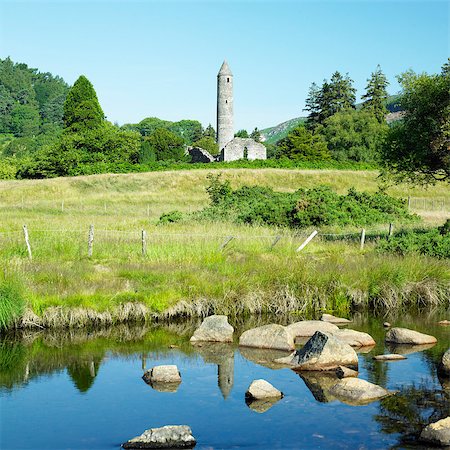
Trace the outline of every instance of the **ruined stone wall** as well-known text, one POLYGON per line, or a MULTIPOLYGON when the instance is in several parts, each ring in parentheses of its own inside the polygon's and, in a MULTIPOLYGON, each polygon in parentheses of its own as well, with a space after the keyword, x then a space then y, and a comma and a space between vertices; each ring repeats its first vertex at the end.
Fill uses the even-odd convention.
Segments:
POLYGON ((242 159, 254 160, 257 159, 267 159, 266 148, 263 144, 259 143, 254 140, 250 138, 235 138, 227 144, 224 148, 221 153, 221 161, 232 161, 242 159))

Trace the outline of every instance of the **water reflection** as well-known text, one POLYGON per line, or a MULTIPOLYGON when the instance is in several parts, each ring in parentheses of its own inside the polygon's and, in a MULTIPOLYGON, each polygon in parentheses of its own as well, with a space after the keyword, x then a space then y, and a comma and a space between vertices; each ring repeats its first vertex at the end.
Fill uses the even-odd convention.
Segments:
POLYGON ((335 401, 336 399, 330 392, 331 389, 339 380, 335 374, 336 373, 316 372, 303 372, 298 374, 312 394, 315 399, 319 402, 324 403, 335 401))
POLYGON ((90 359, 82 361, 78 361, 71 363, 67 365, 67 371, 75 386, 81 393, 87 392, 91 388, 98 373, 99 367, 100 367, 101 359, 90 358, 90 359))

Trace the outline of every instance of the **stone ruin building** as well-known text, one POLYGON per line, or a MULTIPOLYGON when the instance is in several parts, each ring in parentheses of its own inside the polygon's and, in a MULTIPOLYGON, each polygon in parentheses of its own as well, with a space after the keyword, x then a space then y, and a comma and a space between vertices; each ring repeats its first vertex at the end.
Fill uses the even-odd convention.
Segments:
POLYGON ((197 147, 189 147, 188 151, 192 158, 192 162, 232 161, 242 159, 254 160, 267 158, 265 146, 251 138, 242 138, 234 137, 233 118, 233 75, 226 61, 224 61, 217 76, 217 141, 220 153, 216 159, 205 150, 197 147))

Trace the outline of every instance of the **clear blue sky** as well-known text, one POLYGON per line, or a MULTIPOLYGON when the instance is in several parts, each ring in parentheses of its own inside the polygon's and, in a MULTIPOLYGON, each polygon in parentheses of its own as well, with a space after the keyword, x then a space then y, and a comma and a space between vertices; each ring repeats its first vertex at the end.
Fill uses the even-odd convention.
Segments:
POLYGON ((61 76, 71 85, 80 74, 85 74, 93 83, 108 120, 121 123, 136 122, 146 117, 155 116, 169 120, 188 118, 215 125, 216 76, 223 59, 227 59, 234 74, 235 100, 235 128, 263 128, 305 114, 302 110, 309 86, 314 81, 319 83, 337 70, 350 73, 360 96, 370 73, 379 63, 391 82, 390 93, 396 93, 399 88, 394 76, 410 68, 419 72, 437 73, 449 55, 449 1, 422 1, 281 1, 120 1, 0 1, 0 55, 61 76))

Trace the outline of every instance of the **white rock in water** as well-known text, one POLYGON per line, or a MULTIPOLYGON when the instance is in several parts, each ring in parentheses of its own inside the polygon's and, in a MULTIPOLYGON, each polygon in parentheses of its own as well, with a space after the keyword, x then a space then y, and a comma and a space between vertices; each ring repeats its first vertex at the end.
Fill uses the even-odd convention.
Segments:
POLYGON ((132 439, 123 444, 122 447, 126 449, 145 449, 160 448, 171 449, 175 448, 179 449, 184 448, 193 448, 196 444, 196 440, 193 436, 190 426, 169 425, 159 428, 153 428, 145 431, 143 434, 132 439))
POLYGON ((317 320, 304 320, 306 321, 301 321, 291 324, 286 327, 289 332, 293 335, 294 339, 297 337, 309 337, 313 336, 316 331, 319 331, 332 333, 338 331, 339 329, 337 326, 331 323, 317 320))
POLYGON ((436 445, 444 447, 446 446, 450 446, 450 416, 431 424, 425 427, 420 436, 420 440, 436 445))
POLYGON ((362 332, 350 329, 339 329, 332 334, 339 340, 353 347, 363 347, 374 346, 376 343, 374 339, 367 333, 362 332))
POLYGON ((248 398, 257 400, 272 399, 281 398, 283 397, 283 393, 277 389, 266 380, 260 379, 258 380, 254 380, 249 387, 245 395, 247 399, 248 398))
POLYGON ((417 345, 437 343, 437 339, 433 336, 425 334, 412 330, 404 328, 391 328, 386 334, 385 341, 398 344, 410 344, 417 345))
POLYGON ((329 322, 335 324, 342 324, 351 323, 352 321, 348 319, 344 318, 337 317, 330 314, 323 314, 320 320, 322 321, 329 322))
POLYGON ((308 341, 304 347, 294 353, 289 357, 275 360, 282 364, 288 364, 292 365, 294 370, 310 370, 315 371, 330 370, 334 370, 339 366, 349 367, 354 369, 358 369, 358 357, 355 351, 351 346, 336 339, 333 335, 324 333, 317 331, 308 341))
POLYGON ((344 403, 355 405, 363 405, 390 395, 394 395, 394 392, 389 391, 379 386, 357 378, 344 378, 331 388, 330 393, 336 398, 344 403))
POLYGON ((148 370, 144 373, 143 378, 147 383, 181 383, 181 378, 180 373, 176 365, 160 365, 148 370))
POLYGON ((245 331, 241 336, 239 340, 239 345, 249 347, 264 348, 282 350, 290 351, 295 349, 294 339, 291 333, 284 326, 275 324, 270 324, 245 331))
POLYGON ((396 354, 385 354, 381 355, 377 355, 373 357, 374 360, 381 361, 392 361, 403 360, 407 359, 404 355, 396 354))
POLYGON ((205 318, 200 326, 194 333, 190 340, 192 342, 232 342, 234 329, 228 322, 227 316, 223 315, 213 315, 205 318))

